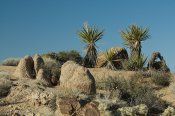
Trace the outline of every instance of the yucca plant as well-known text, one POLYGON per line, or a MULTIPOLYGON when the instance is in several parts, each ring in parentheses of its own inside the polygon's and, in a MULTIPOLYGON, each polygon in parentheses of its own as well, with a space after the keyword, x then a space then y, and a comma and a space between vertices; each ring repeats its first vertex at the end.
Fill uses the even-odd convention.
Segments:
POLYGON ((128 61, 123 62, 123 66, 125 70, 134 70, 132 71, 138 70, 142 70, 145 64, 146 64, 147 58, 146 56, 146 59, 142 53, 140 57, 139 57, 136 55, 132 56, 128 61))
POLYGON ((149 29, 147 28, 142 28, 136 25, 132 25, 128 27, 130 28, 125 30, 127 31, 121 31, 121 36, 124 41, 125 45, 129 47, 131 50, 131 57, 137 55, 139 57, 141 57, 141 51, 142 45, 141 47, 141 42, 146 40, 150 37, 149 33, 149 29))
POLYGON ((99 54, 97 60, 97 65, 95 66, 100 67, 105 67, 109 69, 116 70, 121 69, 123 68, 122 63, 123 61, 128 60, 128 54, 125 48, 115 47, 113 47, 107 50, 106 51, 106 52, 99 54))
POLYGON ((106 62, 104 65, 106 65, 104 67, 108 68, 106 69, 116 70, 116 68, 114 64, 114 59, 116 55, 114 51, 110 50, 108 50, 104 53, 103 54, 105 58, 106 62))
POLYGON ((85 55, 85 56, 83 60, 83 65, 86 67, 91 68, 95 66, 96 64, 97 55, 97 51, 96 47, 97 47, 95 43, 99 40, 102 39, 103 33, 103 31, 101 31, 94 27, 89 26, 88 24, 84 24, 84 25, 81 31, 79 32, 78 33, 80 40, 82 40, 85 44, 86 42, 85 55))

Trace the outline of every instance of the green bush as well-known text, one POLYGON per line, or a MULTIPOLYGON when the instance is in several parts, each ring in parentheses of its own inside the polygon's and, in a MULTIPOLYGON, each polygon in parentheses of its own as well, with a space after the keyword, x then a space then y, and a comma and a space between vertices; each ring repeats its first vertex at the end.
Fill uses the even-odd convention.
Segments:
POLYGON ((20 60, 20 58, 8 58, 6 59, 2 62, 3 67, 4 66, 17 66, 20 60))
POLYGON ((171 75, 167 73, 159 72, 154 72, 153 74, 152 72, 151 78, 153 82, 157 85, 162 86, 169 86, 169 85, 171 81, 171 75))
POLYGON ((60 77, 61 71, 61 64, 55 60, 48 58, 43 58, 44 62, 44 68, 46 72, 46 73, 48 76, 49 77, 53 79, 51 81, 53 85, 57 85, 58 82, 60 77))
POLYGON ((80 53, 75 50, 70 50, 72 51, 62 51, 57 53, 53 52, 45 54, 42 55, 42 57, 50 58, 57 61, 58 62, 60 62, 62 64, 69 60, 76 61, 74 62, 81 63, 82 62, 82 58, 80 54, 78 54, 80 53))

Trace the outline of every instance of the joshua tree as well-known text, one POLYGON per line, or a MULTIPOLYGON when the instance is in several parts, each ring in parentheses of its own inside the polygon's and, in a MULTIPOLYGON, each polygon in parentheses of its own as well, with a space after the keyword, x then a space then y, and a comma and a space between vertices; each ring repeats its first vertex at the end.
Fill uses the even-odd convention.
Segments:
POLYGON ((101 31, 94 27, 89 26, 88 24, 84 24, 84 25, 81 31, 79 32, 78 33, 79 36, 82 41, 86 43, 86 49, 85 47, 86 52, 85 56, 83 60, 83 65, 90 68, 95 66, 96 65, 97 53, 96 45, 95 43, 102 38, 103 34, 103 31, 101 31))
POLYGON ((148 39, 150 35, 149 34, 149 29, 147 28, 142 28, 136 25, 132 25, 128 27, 130 28, 125 30, 127 31, 121 31, 121 36, 125 43, 125 45, 127 45, 131 50, 131 57, 132 57, 136 55, 137 57, 141 57, 142 53, 141 55, 141 51, 142 45, 141 47, 141 42, 146 40, 148 39))
POLYGON ((113 61, 114 61, 114 58, 116 54, 111 50, 107 50, 104 54, 104 56, 106 60, 107 61, 105 65, 107 66, 105 66, 107 69, 116 70, 116 68, 113 61))

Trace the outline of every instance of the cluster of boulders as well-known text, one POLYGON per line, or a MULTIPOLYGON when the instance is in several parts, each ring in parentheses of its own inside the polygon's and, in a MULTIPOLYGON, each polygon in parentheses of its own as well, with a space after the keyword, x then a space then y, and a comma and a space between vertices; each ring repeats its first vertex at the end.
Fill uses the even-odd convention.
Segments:
POLYGON ((45 85, 48 86, 56 85, 54 84, 58 82, 52 82, 55 81, 59 81, 55 79, 51 79, 55 77, 51 77, 47 72, 48 72, 47 69, 44 68, 45 63, 44 62, 44 61, 40 55, 36 54, 35 53, 34 57, 29 56, 25 56, 25 57, 21 59, 14 73, 15 78, 16 77, 25 78, 35 79, 39 82, 40 82, 45 85))
POLYGON ((56 116, 100 116, 100 113, 97 107, 97 103, 96 105, 94 102, 90 102, 79 100, 76 98, 59 98, 58 100, 57 98, 56 105, 57 103, 57 108, 56 113, 55 111, 56 116))
MULTIPOLYGON (((60 98, 55 98, 56 102, 56 108, 55 115, 62 116, 94 116, 107 115, 111 116, 115 115, 120 116, 147 116, 148 114, 148 108, 147 106, 143 104, 131 107, 122 107, 115 109, 115 112, 110 112, 106 106, 105 105, 105 109, 101 103, 94 100, 95 101, 88 101, 77 98, 71 98, 68 96, 70 98, 64 97, 60 98)), ((66 90, 70 90, 74 91, 77 90, 84 94, 89 95, 93 95, 96 93, 96 89, 97 75, 96 78, 96 82, 94 77, 95 75, 92 70, 82 66, 72 61, 68 61, 62 65, 61 70, 61 74, 59 79, 59 88, 66 90)), ((36 79, 39 82, 47 86, 51 86, 56 85, 54 84, 58 82, 58 80, 53 81, 55 80, 52 76, 48 75, 46 69, 44 68, 45 64, 44 61, 41 56, 36 54, 34 57, 28 56, 25 57, 21 59, 14 73, 14 76, 24 78, 36 79)), ((37 89, 29 89, 29 85, 23 85, 16 88, 15 92, 16 91, 22 88, 26 88, 26 90, 26 91, 20 93, 27 96, 30 92, 31 96, 28 98, 34 106, 47 105, 51 102, 54 97, 54 93, 53 95, 51 91, 46 91, 41 88, 37 89), (27 90, 28 87, 29 90, 27 90)), ((166 65, 165 61, 164 61, 162 55, 161 57, 160 53, 156 53, 152 56, 152 60, 149 61, 149 67, 150 69, 157 68, 155 67, 157 63, 156 58, 160 58, 160 64, 166 65)), ((118 59, 123 58, 128 59, 127 51, 123 49, 114 49, 112 50, 116 52, 116 59, 118 59)), ((175 114, 174 108, 170 107, 168 107, 161 116, 170 116, 175 114)), ((17 94, 12 92, 10 95, 14 96, 17 94)), ((104 75, 102 76, 105 76, 104 72, 101 70, 102 71, 104 75)), ((109 70, 108 73, 110 73, 109 70)))
POLYGON ((47 74, 47 70, 44 67, 44 61, 40 55, 36 54, 33 58, 30 56, 26 56, 20 60, 20 61, 14 73, 14 76, 24 78, 36 79, 40 82, 41 82, 45 85, 50 86, 54 85, 56 83, 58 82, 52 82, 53 80, 56 81, 58 80, 51 79, 55 77, 51 77, 49 76, 51 75, 47 74))

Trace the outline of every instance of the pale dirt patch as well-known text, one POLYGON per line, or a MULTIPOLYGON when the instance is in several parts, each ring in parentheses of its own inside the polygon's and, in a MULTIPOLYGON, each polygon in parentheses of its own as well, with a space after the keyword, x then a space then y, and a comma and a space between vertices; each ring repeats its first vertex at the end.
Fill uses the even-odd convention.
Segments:
POLYGON ((2 72, 6 73, 13 74, 16 68, 16 66, 0 66, 0 73, 4 73, 2 72))
POLYGON ((157 93, 157 94, 161 96, 162 100, 164 100, 171 104, 171 105, 175 107, 175 85, 174 86, 174 88, 172 88, 172 84, 174 84, 175 84, 175 80, 175 76, 173 73, 172 80, 171 84, 167 87, 165 87, 155 92, 157 93))
POLYGON ((89 68, 90 73, 92 74, 95 79, 96 82, 101 82, 99 81, 105 80, 111 77, 112 78, 123 78, 127 80, 131 78, 131 76, 135 74, 137 72, 133 71, 122 71, 118 70, 120 71, 115 71, 104 68, 89 68))
POLYGON ((156 93, 159 95, 160 95, 161 99, 166 101, 171 104, 171 105, 175 107, 175 94, 173 94, 171 90, 170 91, 169 87, 165 87, 167 88, 163 88, 157 91, 156 93))

